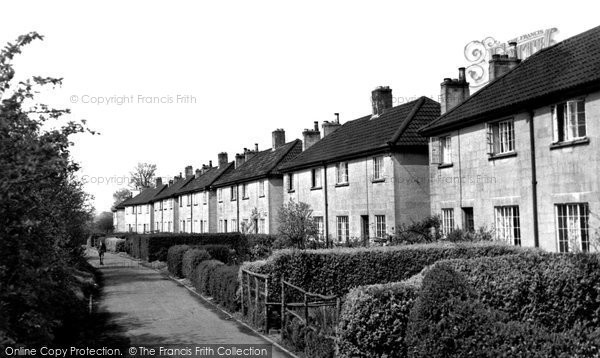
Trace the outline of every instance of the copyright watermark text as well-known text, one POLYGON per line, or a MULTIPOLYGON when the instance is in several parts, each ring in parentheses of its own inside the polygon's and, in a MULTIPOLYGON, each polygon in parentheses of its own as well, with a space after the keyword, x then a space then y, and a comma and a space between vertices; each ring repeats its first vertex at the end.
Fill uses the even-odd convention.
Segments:
POLYGON ((86 94, 80 95, 72 94, 69 99, 72 104, 82 104, 103 105, 107 106, 112 105, 122 106, 123 105, 137 105, 141 104, 145 105, 152 104, 197 104, 198 100, 196 96, 188 94, 165 95, 159 96, 138 94, 136 95, 117 95, 107 96, 86 94))

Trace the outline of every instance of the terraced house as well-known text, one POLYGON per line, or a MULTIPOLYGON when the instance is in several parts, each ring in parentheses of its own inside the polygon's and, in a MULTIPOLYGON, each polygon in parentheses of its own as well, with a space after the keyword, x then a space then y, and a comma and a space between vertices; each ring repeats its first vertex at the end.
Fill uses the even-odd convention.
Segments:
POLYGON ((245 149, 243 154, 236 154, 235 169, 225 174, 211 186, 216 192, 217 209, 216 213, 217 232, 226 232, 233 231, 270 234, 278 231, 278 212, 283 203, 283 175, 279 170, 282 165, 297 155, 301 150, 302 144, 300 140, 296 140, 286 143, 284 130, 279 129, 272 132, 272 148, 260 152, 256 144, 254 150, 245 149))
POLYGON ((418 134, 418 129, 440 116, 440 104, 428 98, 422 97, 412 102, 393 107, 392 90, 388 87, 379 87, 372 92, 372 114, 339 125, 339 120, 323 123, 323 139, 314 136, 318 129, 304 131, 304 151, 280 169, 286 173, 284 184, 284 201, 291 199, 310 204, 323 236, 336 242, 345 242, 349 240, 359 240, 366 242, 374 238, 381 238, 393 233, 399 225, 422 219, 430 214, 427 140, 418 134))
POLYGON ((431 165, 431 212, 442 216, 444 232, 450 232, 457 227, 470 230, 480 226, 494 227, 497 237, 516 245, 541 247, 546 250, 562 252, 590 250, 590 240, 594 230, 600 227, 600 92, 600 26, 538 52, 522 62, 516 56, 516 52, 504 56, 495 55, 489 63, 492 81, 478 92, 468 98, 468 86, 462 74, 458 80, 445 79, 441 91, 455 94, 442 109, 449 109, 436 120, 423 128, 422 134, 430 137, 431 165))
POLYGON ((124 208, 125 226, 125 231, 130 232, 145 233, 149 233, 153 231, 152 224, 154 220, 154 212, 153 212, 151 200, 167 188, 159 179, 157 179, 156 186, 142 191, 137 195, 132 198, 125 201, 120 205, 124 208))

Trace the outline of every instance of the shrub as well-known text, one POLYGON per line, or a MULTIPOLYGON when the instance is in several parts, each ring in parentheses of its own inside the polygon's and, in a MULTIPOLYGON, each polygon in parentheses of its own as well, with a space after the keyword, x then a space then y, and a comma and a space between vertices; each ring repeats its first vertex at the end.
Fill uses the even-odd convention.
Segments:
POLYGON ((402 224, 398 226, 395 233, 389 238, 390 244, 395 245, 422 243, 428 243, 438 241, 441 239, 441 233, 440 229, 441 225, 441 220, 439 216, 430 216, 420 221, 409 224, 402 224))
POLYGON ((450 260, 444 263, 464 274, 468 281, 476 290, 480 301, 486 305, 500 310, 508 314, 511 319, 532 322, 546 327, 551 331, 560 331, 572 328, 579 324, 585 327, 598 326, 600 322, 600 256, 596 254, 576 254, 522 253, 517 255, 510 255, 494 258, 479 258, 468 260, 450 260))
POLYGON ((190 248, 188 245, 176 245, 169 248, 168 253, 167 261, 168 269, 170 273, 177 277, 182 278, 183 276, 182 270, 183 256, 190 248))
POLYGON ((245 258, 248 254, 248 242, 245 236, 239 233, 208 233, 198 234, 176 233, 162 233, 158 234, 130 234, 127 238, 130 248, 130 253, 133 257, 142 259, 151 262, 157 260, 166 262, 168 250, 171 246, 178 245, 191 245, 195 246, 208 245, 224 245, 236 251, 237 255, 245 258))
POLYGON ((405 337, 410 311, 416 298, 421 283, 419 278, 402 282, 358 287, 349 292, 342 307, 338 328, 337 341, 340 357, 365 357, 404 356, 406 351, 405 337))
POLYGON ((277 241, 277 237, 273 235, 261 234, 247 234, 246 237, 248 241, 248 258, 246 259, 253 261, 267 258, 272 252, 277 241))
POLYGON ((293 284, 308 291, 321 294, 344 296, 351 288, 372 284, 402 281, 418 273, 425 267, 443 259, 458 258, 470 258, 482 256, 496 256, 520 252, 525 249, 496 243, 468 243, 462 244, 443 243, 387 247, 311 250, 306 251, 294 250, 279 250, 266 260, 252 263, 244 263, 243 268, 251 271, 270 275, 269 293, 270 299, 278 299, 281 276, 293 284))
POLYGON ((468 242, 491 241, 494 239, 494 230, 490 230, 485 227, 481 227, 475 231, 468 231, 460 229, 456 229, 447 235, 445 239, 450 242, 468 242))
POLYGON ((206 250, 213 259, 218 260, 226 264, 231 262, 231 257, 232 253, 229 247, 225 245, 204 245, 199 248, 206 250))
POLYGON ((210 260, 211 256, 206 250, 197 248, 193 248, 188 250, 183 254, 182 263, 182 273, 184 277, 191 279, 193 273, 198 264, 203 261, 210 260))
POLYGON ((193 275, 192 283, 197 291, 201 293, 206 295, 210 295, 209 291, 210 281, 212 277, 212 271, 218 267, 224 265, 223 263, 217 260, 208 260, 200 263, 196 268, 193 275))
POLYGON ((239 286, 238 276, 239 266, 217 266, 211 273, 212 277, 209 281, 209 295, 213 297, 214 300, 228 310, 234 312, 239 310, 240 306, 237 294, 239 286))

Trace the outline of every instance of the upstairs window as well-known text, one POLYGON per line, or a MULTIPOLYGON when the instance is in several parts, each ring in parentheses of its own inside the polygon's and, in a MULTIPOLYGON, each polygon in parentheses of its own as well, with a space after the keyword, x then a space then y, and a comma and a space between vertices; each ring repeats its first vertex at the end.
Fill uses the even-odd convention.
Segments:
POLYGON ((208 193, 208 191, 204 191, 202 195, 203 197, 203 203, 205 206, 208 202, 209 191, 208 193))
POLYGON ((186 195, 186 200, 187 206, 191 206, 192 202, 191 194, 187 194, 189 195, 186 195))
POLYGON ((585 102, 582 98, 578 100, 573 100, 557 104, 552 107, 553 128, 554 136, 554 142, 559 142, 570 141, 583 138, 586 136, 586 127, 585 102))
POLYGON ((264 197, 265 195, 265 182, 264 180, 260 180, 258 184, 259 188, 259 197, 264 197))
POLYGON ((321 186, 321 168, 316 168, 311 170, 311 182, 312 188, 320 188, 321 186))
POLYGON ((222 202, 222 188, 218 188, 217 193, 219 203, 220 202, 222 202))
POLYGON ((381 156, 375 156, 377 157, 373 157, 373 180, 378 180, 383 179, 383 157, 381 156))
POLYGON ((294 191, 294 180, 293 173, 289 173, 287 176, 287 189, 289 192, 294 191))
POLYGON ((177 199, 179 199, 179 207, 183 207, 183 196, 181 196, 177 199))
POLYGON ((336 170, 336 174, 337 184, 347 184, 348 182, 348 162, 341 162, 337 164, 336 170))
POLYGON ((515 139, 514 130, 514 121, 511 119, 488 124, 488 138, 489 154, 493 156, 494 155, 509 153, 514 152, 515 139))
POLYGON ((243 199, 247 199, 249 198, 248 189, 248 184, 243 184, 242 187, 242 197, 243 199))
POLYGON ((430 162, 433 164, 440 164, 438 165, 451 164, 452 162, 452 157, 451 136, 444 136, 442 137, 431 137, 430 154, 430 162))
POLYGON ((236 188, 235 186, 231 186, 230 189, 230 200, 233 201, 237 200, 237 193, 236 188))

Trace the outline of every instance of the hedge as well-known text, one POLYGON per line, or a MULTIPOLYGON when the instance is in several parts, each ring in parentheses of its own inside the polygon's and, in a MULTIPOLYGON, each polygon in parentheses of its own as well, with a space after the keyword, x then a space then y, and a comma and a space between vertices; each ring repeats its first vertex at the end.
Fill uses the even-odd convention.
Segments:
POLYGON ((114 237, 110 237, 105 239, 105 242, 107 250, 111 252, 125 252, 126 250, 126 240, 124 239, 114 237))
POLYGON ((217 260, 208 260, 200 263, 196 268, 193 275, 192 282, 196 290, 201 293, 212 297, 214 301, 220 304, 232 312, 239 310, 239 301, 237 296, 237 292, 239 285, 238 276, 239 266, 227 266, 217 260))
POLYGON ((205 249, 199 248, 191 248, 184 252, 182 259, 182 276, 191 279, 194 271, 199 264, 203 261, 210 260, 211 256, 205 249))
POLYGON ((198 247, 198 248, 206 250, 210 255, 213 259, 218 260, 226 264, 230 263, 232 260, 232 255, 231 250, 228 246, 224 245, 203 245, 198 247))
POLYGON ((172 246, 185 244, 194 246, 211 245, 224 245, 236 251, 237 255, 243 258, 248 256, 248 241, 246 237, 239 233, 208 233, 198 234, 176 233, 162 233, 158 234, 136 234, 126 235, 130 254, 134 257, 150 262, 157 260, 166 262, 168 249, 172 246))
POLYGON ((446 264, 465 275, 468 281, 477 291, 479 300, 488 306, 498 309, 508 314, 512 319, 532 322, 546 327, 551 331, 559 331, 572 328, 579 324, 585 326, 600 326, 600 254, 577 254, 525 253, 495 258, 480 258, 468 260, 451 260, 437 264, 446 264))
POLYGON ((372 284, 402 281, 418 273, 425 267, 443 259, 460 258, 470 258, 482 256, 494 256, 518 253, 527 249, 496 243, 434 243, 402 246, 370 248, 348 248, 313 250, 302 251, 289 249, 277 251, 265 261, 244 263, 242 268, 271 276, 269 299, 278 299, 279 295, 281 277, 308 291, 322 294, 344 296, 351 288, 372 284))
POLYGON ((403 356, 406 352, 405 337, 411 309, 416 299, 421 283, 421 278, 418 276, 407 281, 358 287, 350 291, 346 297, 341 311, 337 337, 338 357, 364 357, 403 356))
POLYGON ((182 279, 183 275, 182 268, 184 254, 191 248, 187 245, 176 245, 169 248, 167 258, 167 263, 168 271, 173 275, 182 279))
POLYGON ((465 274, 456 271, 447 263, 437 263, 424 277, 421 289, 410 314, 406 338, 407 349, 406 356, 423 358, 436 357, 462 357, 466 356, 485 357, 570 357, 597 356, 600 333, 598 328, 591 329, 578 325, 561 332, 551 332, 547 328, 525 318, 520 321, 513 319, 504 312, 487 306, 477 298, 476 290, 469 284, 465 274))

